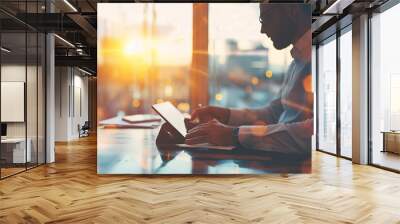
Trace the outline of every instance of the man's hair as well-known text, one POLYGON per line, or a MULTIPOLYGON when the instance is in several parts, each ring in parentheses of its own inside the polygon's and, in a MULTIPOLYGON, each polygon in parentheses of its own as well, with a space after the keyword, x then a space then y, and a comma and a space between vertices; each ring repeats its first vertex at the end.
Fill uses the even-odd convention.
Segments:
POLYGON ((261 1, 261 3, 305 3, 304 1, 298 0, 265 0, 261 1))
POLYGON ((286 4, 287 7, 290 7, 296 9, 296 11, 300 12, 305 16, 309 16, 309 9, 308 7, 304 7, 304 1, 294 0, 264 0, 260 2, 261 5, 271 3, 277 3, 286 4))
POLYGON ((287 1, 278 1, 260 2, 260 17, 262 24, 271 23, 272 26, 267 26, 270 31, 275 30, 275 35, 269 37, 273 38, 274 46, 278 49, 282 49, 292 43, 292 44, 306 32, 310 29, 311 23, 310 6, 306 4, 302 3, 290 3, 287 1))

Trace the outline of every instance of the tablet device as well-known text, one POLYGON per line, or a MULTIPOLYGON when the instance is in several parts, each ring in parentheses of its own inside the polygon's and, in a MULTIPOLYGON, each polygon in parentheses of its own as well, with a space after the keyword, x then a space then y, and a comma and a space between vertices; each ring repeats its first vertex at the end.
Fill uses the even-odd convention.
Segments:
MULTIPOLYGON (((185 118, 183 114, 174 106, 169 101, 158 104, 154 104, 152 107, 159 115, 175 129, 184 137, 186 136, 187 132, 187 130, 185 124, 185 118)), ((177 144, 177 146, 181 148, 192 149, 202 149, 225 150, 231 150, 235 148, 234 146, 217 146, 206 143, 207 144, 186 145, 188 144, 177 144)))
POLYGON ((187 130, 185 124, 185 118, 183 114, 171 103, 169 101, 157 104, 155 104, 151 107, 168 123, 184 137, 186 136, 187 132, 187 130))

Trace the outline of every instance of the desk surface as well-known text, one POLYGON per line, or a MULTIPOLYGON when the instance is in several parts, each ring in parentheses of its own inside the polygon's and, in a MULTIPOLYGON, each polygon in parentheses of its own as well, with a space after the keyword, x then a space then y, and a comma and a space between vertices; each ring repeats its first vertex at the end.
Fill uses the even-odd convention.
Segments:
POLYGON ((381 133, 386 134, 400 134, 400 131, 396 131, 398 130, 394 131, 381 131, 381 133))
MULTIPOLYGON (((25 138, 4 138, 6 139, 1 139, 1 143, 9 143, 13 144, 23 142, 25 142, 25 138)), ((28 140, 29 142, 29 137, 28 140)))
POLYGON ((310 159, 304 160, 297 158, 283 157, 255 151, 243 150, 230 151, 200 150, 185 150, 174 147, 170 148, 158 148, 155 143, 158 132, 158 129, 109 129, 99 128, 97 142, 97 169, 99 174, 251 174, 274 173, 306 173, 310 172, 310 159))

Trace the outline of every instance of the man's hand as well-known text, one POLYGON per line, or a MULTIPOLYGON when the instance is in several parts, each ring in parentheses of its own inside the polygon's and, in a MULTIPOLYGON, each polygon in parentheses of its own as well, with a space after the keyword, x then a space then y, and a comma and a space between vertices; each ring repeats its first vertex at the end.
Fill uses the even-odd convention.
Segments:
POLYGON ((212 119, 211 121, 197 125, 197 126, 189 130, 187 135, 185 137, 185 143, 191 145, 196 144, 209 143, 214 145, 223 146, 228 146, 233 145, 233 141, 232 136, 234 127, 228 126, 223 124, 216 119, 212 119))
POLYGON ((227 108, 218 107, 212 106, 205 106, 207 107, 202 107, 195 110, 194 111, 191 115, 191 121, 197 120, 200 124, 209 122, 210 121, 214 119, 215 119, 222 123, 227 124, 229 120, 230 110, 227 108))

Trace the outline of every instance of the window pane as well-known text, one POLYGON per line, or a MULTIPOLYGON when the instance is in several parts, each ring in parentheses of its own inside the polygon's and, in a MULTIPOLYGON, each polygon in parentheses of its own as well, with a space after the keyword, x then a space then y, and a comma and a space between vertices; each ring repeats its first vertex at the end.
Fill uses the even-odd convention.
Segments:
POLYGON ((352 158, 352 34, 351 30, 347 32, 340 37, 340 95, 340 109, 341 131, 341 155, 352 158))
POLYGON ((192 55, 192 4, 156 4, 138 3, 136 4, 109 4, 105 5, 99 4, 98 22, 104 25, 98 27, 98 64, 99 70, 98 79, 99 83, 107 83, 107 85, 99 85, 98 96, 99 101, 98 110, 99 119, 114 117, 118 115, 144 113, 152 112, 151 105, 157 102, 171 101, 183 112, 189 112, 189 80, 192 55))
POLYGON ((45 104, 45 98, 46 100, 45 91, 46 83, 45 74, 46 54, 45 49, 46 39, 45 34, 39 32, 38 39, 39 37, 38 44, 38 81, 38 127, 38 164, 42 164, 45 163, 45 152, 46 154, 45 147, 45 124, 46 120, 45 111, 46 111, 45 104))
POLYGON ((399 101, 398 97, 400 94, 400 64, 398 60, 398 52, 400 52, 400 45, 397 43, 400 38, 400 33, 393 27, 398 27, 398 21, 400 21, 400 3, 392 8, 380 14, 373 15, 372 21, 372 50, 372 76, 371 80, 372 94, 371 104, 372 138, 372 163, 398 170, 400 170, 400 161, 399 150, 400 134, 398 133, 400 129, 400 120, 399 101), (384 136, 383 132, 389 132, 384 136))
POLYGON ((319 138, 318 141, 318 145, 319 149, 332 153, 336 153, 336 39, 335 39, 327 43, 319 46, 318 51, 318 83, 319 87, 318 104, 318 117, 319 127, 318 134, 319 138))
POLYGON ((274 99, 280 87, 285 72, 292 60, 290 52, 291 46, 281 50, 276 50, 273 46, 272 41, 263 34, 260 33, 259 10, 259 3, 247 4, 209 4, 209 88, 210 104, 228 107, 252 108, 266 105, 274 99), (229 12, 229 16, 220 16, 229 12))
POLYGON ((26 60, 26 34, 24 30, 20 32, 9 32, 1 34, 1 47, 8 50, 1 50, 1 98, 1 122, 5 130, 2 134, 3 138, 1 148, 2 177, 8 176, 25 170, 25 165, 26 161, 31 162, 30 140, 26 141, 26 135, 25 102, 26 80, 27 69, 26 60))
POLYGON ((37 47, 38 43, 38 36, 36 32, 29 31, 27 34, 27 76, 26 85, 27 97, 26 102, 27 106, 26 110, 27 116, 27 132, 28 148, 32 152, 29 154, 30 158, 27 164, 28 168, 32 167, 37 165, 38 151, 38 143, 37 139, 38 125, 38 107, 38 89, 37 85, 38 77, 38 69, 37 65, 38 59, 37 55, 38 51, 37 47))

